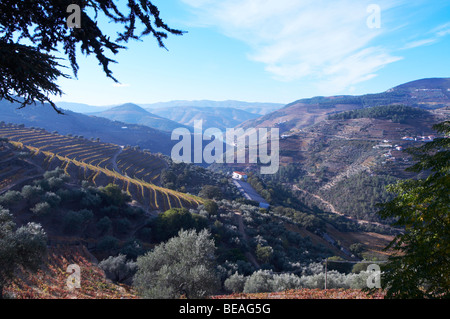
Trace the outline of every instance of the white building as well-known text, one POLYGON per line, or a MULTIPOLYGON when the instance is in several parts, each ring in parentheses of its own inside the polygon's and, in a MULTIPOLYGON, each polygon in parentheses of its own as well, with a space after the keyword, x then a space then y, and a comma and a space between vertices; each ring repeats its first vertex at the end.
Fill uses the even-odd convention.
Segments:
POLYGON ((234 179, 241 180, 247 180, 247 174, 243 172, 234 171, 232 175, 233 180, 234 179))

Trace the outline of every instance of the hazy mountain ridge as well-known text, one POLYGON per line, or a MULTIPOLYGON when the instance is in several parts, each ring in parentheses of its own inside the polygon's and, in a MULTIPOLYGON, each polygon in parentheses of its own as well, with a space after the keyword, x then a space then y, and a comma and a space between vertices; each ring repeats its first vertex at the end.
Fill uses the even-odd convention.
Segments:
POLYGON ((175 100, 177 101, 162 102, 147 104, 139 104, 144 108, 148 109, 178 107, 200 107, 223 108, 231 108, 243 110, 252 113, 262 115, 266 114, 280 108, 285 105, 281 103, 252 102, 232 100, 221 101, 203 100, 195 100, 191 101, 185 100, 175 100))
POLYGON ((164 154, 170 154, 172 146, 176 143, 171 140, 170 133, 145 126, 114 121, 100 117, 90 116, 83 114, 70 111, 64 111, 64 115, 58 114, 52 109, 50 105, 44 104, 31 105, 21 109, 19 104, 6 101, 0 101, 0 120, 8 123, 23 124, 29 127, 37 127, 45 129, 49 131, 56 131, 64 135, 70 134, 83 136, 87 138, 99 138, 101 141, 114 143, 120 145, 129 145, 134 146, 138 145, 142 148, 151 150, 154 153, 160 152, 164 154))
POLYGON ((256 118, 260 116, 243 110, 225 107, 201 107, 181 106, 179 107, 171 107, 155 109, 151 109, 152 113, 172 120, 184 125, 193 127, 195 121, 202 120, 203 128, 218 128, 222 130, 228 128, 232 128, 244 122, 244 121, 256 118))
MULTIPOLYGON (((251 102, 232 100, 223 101, 201 100, 196 100, 192 101, 186 100, 175 100, 175 101, 148 103, 139 103, 135 102, 133 103, 143 108, 149 110, 162 108, 183 107, 201 107, 224 108, 231 108, 243 110, 252 113, 262 115, 269 113, 284 106, 286 104, 280 103, 251 102)), ((87 114, 104 111, 122 104, 119 104, 96 106, 83 103, 68 102, 62 101, 56 103, 59 108, 87 114)))
POLYGON ((132 124, 136 124, 148 126, 157 129, 165 131, 171 131, 177 128, 182 127, 189 128, 188 126, 181 124, 177 122, 161 116, 151 113, 139 106, 135 104, 131 103, 127 103, 122 105, 111 108, 101 112, 91 113, 90 115, 107 118, 111 120, 116 121, 132 124))
POLYGON ((427 109, 436 109, 450 106, 450 78, 431 78, 429 79, 422 79, 402 84, 381 93, 372 94, 368 94, 357 96, 346 95, 323 97, 324 96, 305 99, 301 99, 288 104, 284 107, 254 120, 249 120, 239 126, 244 128, 255 127, 279 127, 282 132, 292 129, 300 129, 314 124, 326 119, 331 114, 362 108, 385 105, 399 104, 427 109))

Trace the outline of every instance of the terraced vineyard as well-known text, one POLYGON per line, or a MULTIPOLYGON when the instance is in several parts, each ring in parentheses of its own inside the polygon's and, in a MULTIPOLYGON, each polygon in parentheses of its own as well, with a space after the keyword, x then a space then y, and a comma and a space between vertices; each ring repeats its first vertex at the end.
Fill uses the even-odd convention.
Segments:
POLYGON ((33 129, 10 125, 0 125, 0 137, 5 137, 14 146, 31 154, 30 161, 40 166, 45 170, 51 170, 57 167, 64 169, 65 173, 75 179, 92 181, 96 186, 104 186, 110 183, 117 184, 143 206, 152 210, 164 211, 173 207, 195 207, 201 202, 200 198, 168 189, 158 186, 160 174, 167 165, 163 159, 147 152, 142 152, 134 149, 107 143, 85 139, 81 137, 64 136, 39 129, 33 129))

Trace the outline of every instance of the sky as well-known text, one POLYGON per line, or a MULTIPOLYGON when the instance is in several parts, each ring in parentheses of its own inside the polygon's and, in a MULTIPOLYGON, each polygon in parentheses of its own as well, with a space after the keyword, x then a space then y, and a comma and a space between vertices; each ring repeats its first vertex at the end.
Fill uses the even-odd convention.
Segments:
MULTIPOLYGON (((450 77, 450 1, 446 0, 216 0, 153 0, 161 13, 161 17, 170 27, 187 32, 181 36, 170 35, 165 41, 167 50, 158 47, 156 40, 150 36, 127 43, 127 51, 121 51, 116 55, 108 55, 118 62, 110 66, 114 76, 121 82, 117 84, 105 76, 95 57, 78 54, 79 73, 77 79, 59 79, 58 83, 65 94, 54 98, 54 102, 63 101, 99 105, 114 105, 131 102, 141 104, 179 100, 237 100, 251 102, 273 102, 286 104, 302 98, 347 94, 356 95, 382 92, 406 82, 429 77, 450 77)), ((114 38, 114 25, 101 17, 98 25, 114 38)))

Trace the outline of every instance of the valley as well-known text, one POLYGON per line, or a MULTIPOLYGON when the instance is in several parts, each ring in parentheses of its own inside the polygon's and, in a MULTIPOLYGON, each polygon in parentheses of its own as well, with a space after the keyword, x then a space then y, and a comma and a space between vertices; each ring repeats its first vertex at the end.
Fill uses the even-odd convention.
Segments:
MULTIPOLYGON (((221 281, 220 293, 230 292, 224 283, 238 274, 248 280, 255 276, 268 276, 271 282, 284 282, 310 289, 322 288, 323 281, 318 280, 325 259, 348 262, 337 279, 337 288, 358 288, 365 273, 351 268, 359 262, 386 260, 392 251, 383 249, 403 230, 391 227, 392 220, 381 219, 377 204, 389 201, 394 195, 386 191, 386 186, 405 179, 426 177, 426 173, 417 173, 405 171, 415 161, 407 150, 427 143, 441 137, 431 128, 434 124, 450 119, 450 103, 447 89, 448 81, 429 78, 398 86, 384 93, 361 96, 320 97, 296 101, 283 107, 261 104, 258 115, 256 109, 213 107, 215 103, 204 101, 191 107, 159 104, 143 107, 130 103, 87 115, 70 111, 61 116, 42 105, 22 109, 0 101, 0 206, 13 214, 18 226, 33 221, 43 225, 49 237, 49 245, 55 253, 50 260, 45 275, 31 280, 41 285, 53 285, 51 290, 35 292, 39 296, 53 297, 72 296, 50 280, 55 266, 63 267, 60 258, 76 258, 97 274, 99 262, 111 256, 125 255, 131 261, 169 239, 186 227, 199 230, 207 228, 215 242, 218 275, 221 281), (192 120, 205 119, 204 127, 230 128, 280 128, 280 168, 276 174, 263 175, 256 163, 197 165, 175 161, 168 156, 176 142, 171 139, 170 131, 178 127, 191 128, 192 120), (258 197, 246 198, 239 190, 239 183, 231 178, 233 170, 248 173, 248 184, 258 197), (268 205, 260 208, 260 201, 268 205)), ((95 275, 89 284, 103 286, 98 296, 136 298, 128 283, 100 284, 103 280, 95 275)), ((6 288, 11 294, 34 289, 22 281, 6 288)), ((77 296, 91 296, 87 290, 77 296)))

